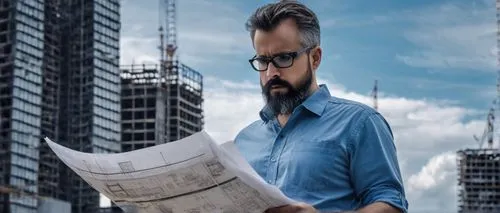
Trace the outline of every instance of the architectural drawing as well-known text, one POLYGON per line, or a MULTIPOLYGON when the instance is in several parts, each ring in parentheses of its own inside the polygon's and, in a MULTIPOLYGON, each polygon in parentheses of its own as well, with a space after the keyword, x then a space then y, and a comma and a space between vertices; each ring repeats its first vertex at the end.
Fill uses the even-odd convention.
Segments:
POLYGON ((80 176, 97 190, 104 194, 116 204, 124 208, 135 208, 137 212, 146 213, 182 212, 191 213, 201 212, 240 213, 260 213, 269 208, 295 202, 285 196, 274 186, 268 184, 258 176, 243 158, 234 149, 232 142, 217 144, 203 131, 180 140, 173 142, 124 153, 109 155, 102 155, 82 153, 59 145, 46 138, 46 141, 59 158, 80 176))

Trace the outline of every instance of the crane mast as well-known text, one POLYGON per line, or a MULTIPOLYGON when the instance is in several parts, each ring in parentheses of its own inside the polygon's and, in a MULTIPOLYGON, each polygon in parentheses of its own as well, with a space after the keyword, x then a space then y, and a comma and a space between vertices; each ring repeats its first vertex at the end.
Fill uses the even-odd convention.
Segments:
MULTIPOLYGON (((160 5, 159 10, 159 20, 160 28, 159 26, 160 42, 160 61, 161 65, 165 65, 166 70, 161 71, 167 71, 172 68, 173 61, 175 60, 177 47, 176 10, 176 0, 159 0, 160 5)), ((167 73, 162 73, 163 76, 167 73)))
MULTIPOLYGON (((496 54, 497 60, 497 96, 495 102, 495 106, 494 106, 497 113, 500 112, 500 0, 496 0, 496 8, 497 28, 497 56, 496 54)), ((500 138, 499 131, 497 131, 492 127, 493 131, 492 134, 493 136, 495 132, 496 133, 498 138, 497 145, 500 145, 500 138)), ((497 119, 496 122, 495 127, 500 127, 500 119, 497 119)))
POLYGON ((165 4, 166 23, 166 27, 167 41, 166 43, 167 45, 165 50, 167 54, 167 62, 172 62, 176 51, 177 49, 177 39, 176 18, 176 0, 164 0, 165 4))
POLYGON ((159 30, 160 44, 159 48, 160 54, 160 66, 157 84, 156 115, 156 143, 161 144, 170 141, 170 122, 166 121, 170 116, 170 108, 168 98, 170 94, 170 84, 173 79, 169 78, 173 74, 173 70, 175 66, 174 61, 176 60, 177 40, 176 17, 176 0, 159 0, 159 30))
POLYGON ((497 83, 496 81, 497 92, 496 96, 493 101, 493 103, 487 115, 486 125, 484 131, 480 137, 474 135, 474 139, 479 143, 479 147, 480 149, 486 140, 489 149, 492 149, 495 142, 495 138, 497 138, 496 145, 500 145, 500 138, 499 131, 497 131, 497 128, 500 127, 500 119, 496 119, 496 114, 500 112, 500 52, 500 0, 496 0, 496 6, 497 28, 497 36, 496 40, 497 44, 497 51, 496 55, 497 59, 497 83))
POLYGON ((372 92, 373 106, 374 109, 378 111, 378 82, 376 79, 374 85, 372 92))

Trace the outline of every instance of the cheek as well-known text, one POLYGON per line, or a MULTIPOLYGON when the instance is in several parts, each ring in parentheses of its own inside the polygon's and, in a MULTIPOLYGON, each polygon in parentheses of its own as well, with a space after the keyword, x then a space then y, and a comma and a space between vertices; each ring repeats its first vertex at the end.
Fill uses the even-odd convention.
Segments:
POLYGON ((290 83, 296 84, 298 83, 306 77, 307 73, 307 64, 299 64, 301 65, 293 68, 295 69, 287 71, 287 76, 286 76, 290 83))
POLYGON ((268 79, 265 74, 262 74, 261 72, 260 77, 260 81, 261 85, 265 85, 268 81, 268 79))
POLYGON ((279 77, 282 79, 293 85, 295 85, 300 79, 303 73, 296 69, 291 69, 283 72, 283 74, 279 77))

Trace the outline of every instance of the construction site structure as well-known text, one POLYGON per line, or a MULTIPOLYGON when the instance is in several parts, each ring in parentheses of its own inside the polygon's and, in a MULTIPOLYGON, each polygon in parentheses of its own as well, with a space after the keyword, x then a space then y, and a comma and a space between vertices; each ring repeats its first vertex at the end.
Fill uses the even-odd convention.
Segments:
MULTIPOLYGON (((487 114, 485 127, 483 133, 479 136, 474 135, 474 138, 478 144, 478 148, 465 149, 457 151, 458 183, 458 213, 496 213, 500 212, 500 152, 499 148, 500 140, 498 137, 500 132, 498 128, 500 127, 496 114, 500 113, 500 69, 497 70, 497 96, 492 103, 492 106, 487 114), (483 147, 486 141, 488 147, 483 147)), ((500 51, 500 0, 496 0, 497 22, 497 51, 500 51)), ((497 52, 497 59, 499 65, 500 63, 500 52, 497 52)))
POLYGON ((181 139, 202 130, 204 125, 203 104, 203 80, 202 75, 191 68, 177 61, 173 61, 173 66, 169 71, 165 78, 160 80, 160 88, 158 84, 160 65, 127 65, 121 66, 122 90, 121 96, 122 102, 121 111, 122 109, 122 151, 130 151, 152 146, 181 139))
POLYGON ((459 213, 495 213, 500 212, 500 152, 496 149, 466 149, 457 151, 458 162, 457 160, 459 179, 458 177, 459 189, 459 205, 458 207, 459 213))
POLYGON ((159 64, 121 65, 121 91, 122 151, 130 151, 165 143, 178 140, 191 135, 202 130, 204 125, 203 104, 203 78, 201 74, 188 66, 180 62, 177 56, 176 5, 176 0, 159 0, 159 44, 160 57, 159 64))
MULTIPOLYGON (((7 188, 21 188, 24 195, 34 194, 70 202, 73 213, 96 212, 100 205, 100 194, 57 159, 42 138, 47 137, 69 148, 85 152, 104 153, 120 152, 121 135, 120 112, 119 39, 120 25, 120 0, 74 0, 70 1, 44 0, 10 0, 0 2, 0 182, 0 186, 7 188)), ((15 196, 11 193, 0 193, 0 213, 35 213, 40 206, 36 196, 15 196)))

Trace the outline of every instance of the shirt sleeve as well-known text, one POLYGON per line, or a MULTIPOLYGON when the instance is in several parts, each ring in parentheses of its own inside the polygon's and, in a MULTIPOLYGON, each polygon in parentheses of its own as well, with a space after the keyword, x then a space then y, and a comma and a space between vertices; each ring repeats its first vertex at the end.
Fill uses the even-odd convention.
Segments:
POLYGON ((393 139, 392 132, 389 125, 386 121, 378 112, 369 114, 367 113, 358 125, 354 128, 350 142, 349 150, 350 160, 350 172, 352 184, 359 200, 363 206, 379 201, 387 203, 401 210, 405 213, 408 213, 408 203, 405 197, 404 187, 396 154, 396 148, 393 139))

